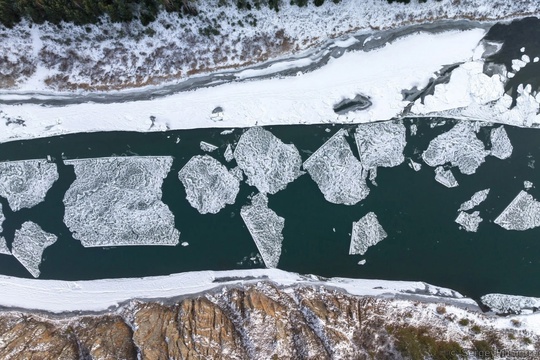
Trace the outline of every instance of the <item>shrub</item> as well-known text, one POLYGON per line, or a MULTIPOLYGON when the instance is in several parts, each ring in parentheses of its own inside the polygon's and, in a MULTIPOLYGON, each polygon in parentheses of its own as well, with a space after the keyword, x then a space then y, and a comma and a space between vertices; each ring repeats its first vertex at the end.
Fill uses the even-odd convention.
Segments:
POLYGON ((467 318, 464 318, 460 319, 458 323, 460 324, 458 325, 464 326, 468 326, 469 324, 469 320, 467 318))
POLYGON ((475 334, 479 334, 481 332, 481 328, 477 325, 475 325, 471 327, 471 332, 472 330, 475 334))
POLYGON ((437 314, 442 315, 446 313, 446 307, 444 306, 441 305, 437 306, 436 310, 437 314))

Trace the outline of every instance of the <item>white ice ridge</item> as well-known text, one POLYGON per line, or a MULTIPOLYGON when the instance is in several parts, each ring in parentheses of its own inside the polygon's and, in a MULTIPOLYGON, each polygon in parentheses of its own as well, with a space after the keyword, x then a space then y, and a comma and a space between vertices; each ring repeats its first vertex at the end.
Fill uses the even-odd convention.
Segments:
POLYGON ((394 167, 400 165, 404 160, 403 152, 406 144, 406 129, 402 122, 398 122, 386 121, 359 125, 356 130, 355 135, 355 139, 362 165, 366 169, 370 169, 378 167, 394 167))
POLYGON ((212 152, 219 148, 218 147, 212 144, 202 141, 201 140, 200 145, 201 150, 205 151, 206 152, 212 152))
POLYGON ((242 134, 238 142, 234 151, 234 157, 238 165, 244 172, 247 177, 247 184, 257 187, 260 193, 274 194, 281 190, 285 189, 288 184, 303 174, 300 169, 302 162, 299 152, 293 144, 285 144, 270 132, 260 127, 252 127, 242 134))
POLYGON ((460 225, 468 232, 476 232, 478 229, 479 224, 481 223, 483 219, 479 216, 479 211, 476 211, 471 214, 467 213, 461 210, 458 216, 455 221, 456 223, 460 225))
POLYGON ((228 144, 224 153, 224 159, 228 162, 232 161, 234 158, 234 154, 232 148, 230 144, 228 144))
POLYGON ((80 240, 84 247, 139 245, 177 245, 179 241, 179 233, 176 229, 172 212, 161 200, 162 193, 161 186, 170 169, 173 159, 165 155, 164 157, 119 157, 67 160, 65 164, 74 166, 76 179, 64 196, 65 213, 64 218, 65 223, 72 232, 74 238, 80 240))
POLYGON ((201 156, 198 155, 191 158, 185 166, 179 171, 178 176, 186 190, 186 197, 191 206, 198 210, 202 214, 210 213, 215 214, 217 213, 228 204, 234 204, 235 200, 240 188, 240 181, 236 174, 228 171, 226 167, 212 157, 207 155, 201 156))
POLYGON ((251 205, 247 205, 242 207, 240 212, 241 216, 259 251, 267 268, 273 268, 277 267, 281 253, 281 248, 283 240, 282 231, 284 227, 285 219, 278 216, 275 212, 268 208, 268 200, 265 194, 260 193, 252 197, 251 201, 251 205))
POLYGON ((304 162, 303 167, 309 174, 318 186, 327 201, 337 204, 353 205, 366 198, 369 193, 369 189, 366 184, 367 171, 364 170, 361 164, 353 154, 349 145, 345 137, 348 131, 341 129, 317 150, 304 162))
POLYGON ((484 161, 489 152, 485 150, 484 145, 477 137, 475 133, 475 124, 468 122, 458 122, 454 127, 447 132, 440 135, 431 141, 427 149, 422 155, 423 160, 429 165, 433 167, 449 163, 453 166, 457 166, 462 173, 468 175, 473 174, 476 170, 484 161))
POLYGON ((21 229, 15 231, 14 241, 12 245, 12 252, 15 257, 31 274, 35 278, 39 277, 40 273, 39 267, 41 263, 44 250, 57 241, 57 236, 44 231, 35 223, 28 221, 23 223, 21 229))
POLYGON ((534 199, 533 196, 522 190, 494 221, 498 225, 507 230, 515 230, 522 231, 534 228, 540 226, 540 202, 534 199))
POLYGON ((442 166, 438 166, 435 170, 435 180, 445 186, 449 188, 457 187, 459 185, 453 174, 451 170, 445 170, 442 166))
POLYGON ((47 162, 46 160, 36 159, 38 160, 26 160, 20 161, 0 162, 0 196, 6 198, 12 210, 17 211, 23 208, 30 208, 44 201, 47 193, 59 176, 57 170, 56 164, 47 162))
POLYGON ((510 157, 513 151, 513 147, 508 136, 506 131, 502 125, 500 127, 492 129, 490 133, 490 140, 492 145, 491 154, 492 155, 500 159, 506 159, 510 157))
POLYGON ((490 191, 490 189, 489 188, 474 193, 470 200, 463 202, 458 210, 459 211, 465 211, 470 210, 482 203, 484 201, 485 201, 490 191))
POLYGON ((521 314, 532 313, 536 309, 540 308, 540 298, 520 296, 511 295, 495 293, 483 295, 480 299, 482 303, 490 308, 494 312, 502 314, 507 314, 511 313, 516 314, 521 314))
POLYGON ((356 222, 353 222, 351 240, 349 252, 350 255, 355 255, 357 254, 364 255, 370 246, 375 245, 386 238, 387 234, 379 222, 375 213, 370 212, 356 222))

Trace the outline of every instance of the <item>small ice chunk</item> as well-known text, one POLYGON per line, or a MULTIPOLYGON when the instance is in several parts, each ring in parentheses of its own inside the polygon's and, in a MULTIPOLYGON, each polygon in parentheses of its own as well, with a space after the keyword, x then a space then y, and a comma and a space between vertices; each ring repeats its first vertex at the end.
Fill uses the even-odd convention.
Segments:
POLYGON ((347 133, 345 129, 341 129, 305 161, 303 167, 307 171, 318 186, 327 201, 337 204, 353 205, 366 198, 369 193, 369 189, 366 184, 366 178, 367 172, 363 170, 361 163, 353 154, 349 145, 345 137, 347 133))
POLYGON ((513 147, 505 129, 502 125, 500 127, 492 129, 490 133, 490 140, 492 145, 491 154, 492 155, 500 159, 506 159, 510 157, 513 151, 513 147))
POLYGON ((510 79, 515 77, 515 74, 511 72, 508 72, 507 75, 508 78, 510 79))
POLYGON ((476 211, 471 214, 467 213, 461 210, 458 216, 455 221, 458 224, 462 226, 465 231, 470 232, 476 232, 478 229, 479 224, 482 222, 482 218, 479 215, 479 211, 476 211))
POLYGON ((520 59, 513 59, 512 62, 512 69, 516 72, 517 72, 526 65, 526 62, 525 62, 520 59))
POLYGON ((235 200, 240 188, 240 182, 238 178, 227 170, 220 162, 208 155, 200 156, 198 155, 191 158, 185 166, 179 171, 178 176, 186 190, 186 197, 191 206, 198 210, 200 214, 205 214, 209 213, 216 214, 228 204, 234 204, 235 200))
POLYGON ((377 172, 377 168, 373 168, 369 170, 369 179, 371 183, 375 186, 378 186, 376 182, 377 172))
POLYGON ((218 147, 212 144, 202 141, 201 140, 200 145, 201 150, 205 151, 206 152, 212 152, 219 148, 218 147))
POLYGON ((187 242, 183 242, 182 241, 181 246, 185 247, 189 246, 189 243, 187 242))
POLYGON ((485 201, 490 191, 490 189, 489 188, 476 192, 471 198, 471 199, 461 204, 460 209, 459 207, 458 211, 465 211, 470 210, 482 203, 484 201, 485 201))
POLYGON ((446 170, 441 166, 440 166, 435 169, 435 180, 440 183, 449 188, 457 187, 459 185, 453 174, 450 170, 446 170))
POLYGON ((234 158, 234 154, 232 148, 230 144, 228 144, 224 153, 224 157, 227 162, 229 162, 233 160, 234 158))
POLYGON ((45 249, 57 241, 57 236, 44 231, 35 223, 29 221, 22 224, 21 230, 16 230, 14 240, 12 247, 12 252, 15 257, 35 278, 39 277, 40 273, 39 267, 42 260, 42 255, 45 249))
POLYGON ((422 166, 421 164, 416 162, 411 159, 409 159, 409 166, 415 171, 420 171, 422 166))
POLYGON ((525 47, 521 47, 520 50, 521 53, 524 53, 525 51, 525 47))
POLYGON ((531 313, 540 307, 540 298, 511 295, 494 293, 485 295, 480 298, 481 302, 495 312, 501 314, 512 314, 531 313))
POLYGON ((359 261, 358 264, 359 265, 365 265, 367 261, 365 260, 367 259, 363 259, 359 261))
POLYGON ((6 239, 4 237, 0 236, 0 254, 11 255, 11 251, 9 249, 7 245, 6 239))
POLYGON ((530 63, 530 57, 528 55, 524 54, 523 56, 522 54, 521 60, 526 63, 530 63))
POLYGON ((536 63, 540 61, 540 57, 535 57, 533 60, 534 63, 536 63))
POLYGON ((23 208, 31 208, 45 200, 46 195, 53 184, 59 177, 56 164, 47 162, 45 159, 39 160, 29 160, 6 162, 0 162, 0 196, 6 198, 10 206, 13 211, 18 211, 23 208))
POLYGON ((484 149, 484 144, 476 137, 475 130, 477 125, 471 124, 467 121, 458 123, 449 131, 438 136, 430 142, 428 148, 422 155, 423 160, 430 166, 434 167, 448 163, 458 167, 461 172, 468 175, 473 174, 476 170, 485 160, 485 158, 490 152, 484 149))
POLYGON ((65 207, 64 222, 73 234, 74 238, 80 240, 84 247, 155 245, 177 245, 179 241, 179 232, 175 228, 174 216, 168 207, 161 201, 162 193, 161 186, 172 165, 173 159, 168 156, 150 156, 146 157, 135 156, 131 157, 118 157, 70 160, 65 161, 66 165, 73 165, 77 177, 65 194, 63 200, 65 207))
POLYGON ((227 135, 233 133, 235 129, 228 129, 230 130, 225 130, 220 133, 220 135, 227 135))
POLYGON ((410 126, 410 130, 411 136, 415 136, 417 133, 417 125, 415 124, 411 124, 410 126))
POLYGON ((267 268, 273 268, 277 267, 281 253, 281 248, 283 240, 282 231, 284 227, 284 218, 278 216, 275 212, 268 208, 268 200, 265 194, 260 193, 252 197, 251 204, 242 207, 240 212, 241 216, 259 251, 267 268))
POLYGON ((356 222, 353 222, 351 240, 349 252, 350 255, 355 255, 357 254, 364 255, 370 246, 375 245, 386 238, 387 234, 381 226, 375 213, 370 212, 356 222))
POLYGON ((532 182, 528 181, 524 181, 524 188, 527 190, 531 189, 534 185, 532 182))
POLYGON ((534 228, 540 226, 540 202, 534 199, 533 196, 522 190, 494 221, 494 223, 502 227, 507 230, 515 230, 522 231, 534 228))
POLYGON ((402 122, 395 123, 390 121, 361 124, 357 127, 355 134, 355 139, 359 154, 362 166, 366 169, 370 169, 378 167, 394 167, 400 165, 404 160, 403 152, 406 144, 406 129, 402 122))
POLYGON ((234 151, 234 157, 238 165, 244 172, 247 177, 247 184, 254 186, 262 193, 274 194, 286 188, 287 184, 293 181, 304 173, 300 169, 302 162, 299 152, 293 144, 285 144, 270 132, 260 127, 253 127, 242 134, 234 151))

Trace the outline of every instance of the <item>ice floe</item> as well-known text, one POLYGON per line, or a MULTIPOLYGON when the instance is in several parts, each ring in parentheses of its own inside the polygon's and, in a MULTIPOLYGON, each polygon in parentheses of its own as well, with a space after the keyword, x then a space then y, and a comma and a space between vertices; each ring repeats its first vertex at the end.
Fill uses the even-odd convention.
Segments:
POLYGON ((470 210, 482 203, 487 197, 490 191, 490 189, 489 188, 476 192, 471 198, 471 199, 461 204, 460 209, 459 207, 458 211, 465 211, 470 210))
POLYGON ((46 194, 53 184, 59 177, 56 164, 47 162, 46 160, 29 160, 5 162, 0 162, 0 196, 6 198, 12 210, 17 211, 23 208, 30 208, 45 200, 46 194))
POLYGON ((65 164, 74 166, 76 178, 64 196, 65 213, 64 218, 65 223, 72 232, 74 238, 80 240, 84 247, 143 245, 176 245, 179 241, 179 233, 174 226, 174 218, 172 212, 161 200, 162 193, 161 186, 170 169, 173 159, 164 155, 163 157, 119 157, 67 160, 65 164))
POLYGON ((445 186, 449 188, 457 187, 459 185, 453 174, 451 170, 445 170, 442 166, 438 166, 435 170, 435 180, 445 186))
POLYGON ((524 187, 527 191, 528 190, 534 187, 534 184, 532 182, 528 181, 524 181, 524 187))
POLYGON ((493 311, 500 314, 518 314, 531 313, 540 309, 540 298, 510 295, 495 293, 482 296, 480 300, 485 305, 489 307, 493 311))
POLYGON ((416 162, 411 159, 409 159, 409 166, 415 171, 420 171, 422 166, 421 164, 416 162))
POLYGON ((45 249, 55 243, 57 239, 56 235, 45 232, 36 224, 30 221, 23 223, 21 229, 15 231, 15 235, 12 247, 12 252, 15 257, 31 274, 35 278, 39 277, 40 273, 39 267, 42 260, 42 255, 45 249))
POLYGON ((395 123, 390 121, 373 123, 362 124, 357 127, 355 134, 355 139, 359 154, 362 166, 366 169, 370 169, 378 167, 394 167, 400 165, 404 160, 403 151, 406 144, 406 129, 402 122, 395 123))
POLYGON ((231 174, 236 177, 239 181, 243 181, 243 173, 242 169, 238 166, 237 166, 230 170, 230 172, 231 174))
POLYGON ((475 125, 468 122, 459 122, 449 131, 438 136, 430 142, 428 148, 422 155, 423 160, 430 166, 434 167, 448 163, 458 167, 461 172, 468 175, 473 174, 476 170, 484 161, 489 152, 485 150, 484 145, 476 136, 475 131, 475 125))
POLYGON ((341 129, 335 134, 303 163, 303 167, 309 174, 316 183, 327 201, 337 204, 353 205, 366 198, 369 193, 369 189, 366 184, 366 177, 367 173, 363 168, 360 162, 353 154, 351 149, 345 137, 347 134, 346 130, 341 129))
POLYGON ((479 224, 483 221, 481 217, 480 216, 479 211, 476 211, 471 214, 467 213, 461 210, 458 216, 455 221, 456 223, 460 225, 468 232, 476 232, 478 229, 479 224))
POLYGON ((11 251, 9 249, 7 245, 6 239, 4 237, 0 236, 0 254, 2 254, 11 255, 11 251))
POLYGON ((212 152, 219 148, 218 147, 212 144, 202 141, 201 140, 200 145, 201 150, 205 151, 206 152, 212 152))
POLYGON ((243 133, 238 142, 234 151, 234 158, 247 177, 247 183, 256 187, 262 193, 274 194, 279 191, 284 189, 291 182, 304 173, 300 169, 302 162, 299 152, 293 144, 285 144, 271 133, 260 127, 254 127, 243 133))
POLYGON ((251 201, 251 205, 247 205, 242 207, 240 212, 241 216, 259 251, 267 268, 273 268, 277 267, 281 253, 281 249, 283 238, 282 231, 284 227, 285 219, 278 216, 275 212, 268 208, 268 200, 265 194, 260 193, 252 197, 251 201))
POLYGON ((540 226, 540 202, 536 201, 533 196, 522 190, 494 221, 498 225, 507 230, 515 230, 522 231, 534 228, 540 226))
POLYGON ((361 255, 365 254, 369 247, 375 245, 386 238, 387 234, 380 224, 375 213, 370 212, 356 222, 353 222, 351 240, 349 254, 352 255, 360 254, 361 255))
POLYGON ((228 204, 234 204, 235 200, 240 188, 240 181, 236 175, 228 171, 227 168, 218 161, 210 156, 206 155, 202 156, 197 155, 191 158, 185 166, 179 171, 178 176, 186 190, 186 197, 191 206, 198 210, 200 214, 205 214, 209 213, 216 214, 228 204))
POLYGON ((224 157, 227 162, 229 162, 233 160, 234 158, 234 154, 232 148, 230 144, 228 144, 224 153, 224 157))
POLYGON ((513 151, 513 147, 508 136, 506 131, 502 125, 500 127, 492 129, 490 133, 490 140, 492 145, 491 154, 492 155, 500 159, 506 159, 510 157, 513 151))

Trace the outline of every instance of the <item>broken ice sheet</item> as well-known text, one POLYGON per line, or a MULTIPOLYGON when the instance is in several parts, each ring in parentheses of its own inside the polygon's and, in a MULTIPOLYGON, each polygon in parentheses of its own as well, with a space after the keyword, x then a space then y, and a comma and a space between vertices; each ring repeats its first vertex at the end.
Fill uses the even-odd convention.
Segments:
POLYGON ((356 128, 355 139, 359 154, 362 166, 366 169, 370 169, 378 167, 394 167, 400 165, 404 160, 403 152, 406 144, 406 129, 402 122, 396 123, 389 121, 372 123, 361 124, 356 128))
POLYGON ((453 174, 450 170, 445 170, 442 166, 438 166, 435 170, 435 180, 440 183, 449 188, 457 187, 459 185, 453 174))
POLYGON ((238 142, 234 151, 234 157, 238 165, 244 172, 247 177, 247 183, 256 187, 262 193, 274 194, 279 191, 284 189, 291 182, 304 173, 300 169, 302 162, 299 152, 293 144, 285 144, 271 133, 260 127, 253 127, 243 133, 238 142))
POLYGON ((31 208, 45 200, 46 194, 53 184, 58 178, 57 166, 53 163, 49 163, 45 160, 29 160, 5 162, 0 162, 0 196, 6 198, 10 206, 13 211, 18 211, 23 208, 31 208))
POLYGON ((56 242, 57 238, 55 235, 43 231, 37 224, 28 221, 28 222, 23 223, 21 229, 15 231, 14 241, 12 247, 12 252, 15 257, 35 278, 39 277, 40 273, 39 267, 42 260, 42 255, 45 249, 56 242))
POLYGON ((500 125, 500 127, 492 129, 490 133, 490 140, 492 145, 491 154, 492 155, 500 159, 506 159, 510 157, 513 151, 513 147, 508 136, 504 127, 500 125))
POLYGON ((534 199, 533 196, 522 190, 494 221, 494 223, 502 227, 507 230, 515 230, 522 231, 534 228, 540 226, 540 202, 534 199))
POLYGON ((303 166, 318 186, 327 201, 337 204, 353 205, 366 198, 369 193, 369 189, 366 184, 366 179, 367 171, 364 170, 361 164, 353 154, 349 145, 345 138, 347 133, 345 129, 341 129, 305 161, 303 166))
POLYGON ((277 267, 281 253, 281 249, 283 238, 282 231, 284 227, 284 218, 278 216, 275 212, 268 208, 268 200, 265 194, 259 193, 251 198, 251 205, 247 205, 242 207, 240 212, 241 216, 259 251, 267 268, 273 268, 277 267))
POLYGON ((352 232, 349 253, 351 255, 355 255, 357 254, 364 255, 370 246, 375 245, 386 238, 387 234, 378 221, 376 214, 372 212, 370 212, 356 222, 353 222, 352 232))
POLYGON ((484 201, 485 201, 490 191, 490 189, 489 188, 476 192, 471 198, 471 199, 461 204, 460 209, 459 207, 458 211, 463 211, 470 210, 482 203, 484 201))
POLYGON ((479 215, 479 211, 476 211, 471 214, 467 213, 461 210, 458 216, 455 221, 458 224, 462 226, 465 231, 470 232, 476 232, 480 223, 482 219, 479 215))
POLYGON ((215 214, 217 213, 228 204, 234 204, 235 200, 240 188, 240 181, 237 176, 231 172, 217 160, 207 155, 192 157, 184 167, 179 171, 178 176, 186 190, 186 197, 191 206, 198 210, 202 214, 210 213, 215 214))
POLYGON ((118 157, 69 160, 65 164, 74 166, 76 178, 65 194, 63 200, 65 207, 64 222, 73 234, 74 238, 80 240, 84 247, 143 245, 177 245, 179 241, 179 232, 175 229, 173 214, 161 200, 162 194, 161 186, 170 169, 173 161, 171 157, 140 157, 118 157))
POLYGON ((201 150, 205 151, 206 152, 212 152, 219 148, 218 147, 212 144, 202 141, 201 140, 200 145, 201 150))
POLYGON ((462 173, 468 175, 473 174, 476 170, 485 160, 485 158, 490 152, 486 150, 483 143, 476 136, 475 131, 479 125, 477 124, 470 124, 470 120, 458 123, 449 131, 438 136, 430 142, 428 148, 422 155, 424 162, 433 167, 450 163, 454 166, 457 166, 462 173))

